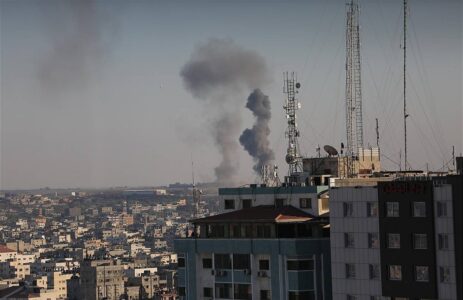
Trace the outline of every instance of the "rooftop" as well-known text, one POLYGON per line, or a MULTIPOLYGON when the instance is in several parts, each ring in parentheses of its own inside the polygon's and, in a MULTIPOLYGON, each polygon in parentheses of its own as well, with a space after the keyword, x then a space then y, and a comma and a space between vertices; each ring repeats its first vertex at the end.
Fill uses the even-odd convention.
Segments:
POLYGON ((221 214, 198 219, 192 220, 191 223, 204 223, 243 222, 250 222, 257 223, 255 222, 276 223, 303 222, 318 218, 293 206, 285 206, 277 207, 273 205, 261 205, 253 207, 221 214))
POLYGON ((0 253, 3 253, 16 252, 16 251, 9 248, 4 245, 0 245, 0 253))

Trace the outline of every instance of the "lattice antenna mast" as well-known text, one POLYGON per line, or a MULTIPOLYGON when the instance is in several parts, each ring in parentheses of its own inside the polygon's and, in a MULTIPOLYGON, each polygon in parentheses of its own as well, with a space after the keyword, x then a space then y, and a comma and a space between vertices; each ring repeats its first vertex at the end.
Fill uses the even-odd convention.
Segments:
POLYGON ((403 5, 404 6, 403 10, 403 31, 404 29, 403 36, 403 101, 403 106, 404 128, 404 167, 407 171, 408 164, 407 137, 407 120, 408 116, 406 102, 406 62, 407 54, 406 49, 407 49, 406 45, 407 39, 407 15, 408 5, 407 0, 404 0, 403 5))
POLYGON ((296 74, 293 72, 290 73, 286 72, 284 74, 284 82, 283 91, 287 96, 285 103, 283 107, 285 111, 288 125, 285 134, 288 139, 288 145, 286 157, 285 159, 289 166, 288 173, 289 176, 302 171, 302 158, 299 153, 299 149, 298 138, 300 135, 298 128, 297 130, 296 114, 296 110, 300 109, 301 105, 296 98, 296 94, 297 94, 300 87, 300 83, 297 83, 296 74))
POLYGON ((353 159, 358 156, 359 148, 363 148, 363 130, 362 107, 361 74, 360 38, 359 27, 359 6, 356 0, 351 0, 347 5, 346 44, 346 122, 347 144, 346 155, 349 157, 348 162, 348 176, 352 176, 354 172, 353 159))
POLYGON ((200 190, 196 188, 195 182, 194 169, 194 164, 192 160, 192 185, 193 187, 192 192, 194 207, 194 218, 197 218, 199 213, 199 204, 201 195, 201 191, 200 190))

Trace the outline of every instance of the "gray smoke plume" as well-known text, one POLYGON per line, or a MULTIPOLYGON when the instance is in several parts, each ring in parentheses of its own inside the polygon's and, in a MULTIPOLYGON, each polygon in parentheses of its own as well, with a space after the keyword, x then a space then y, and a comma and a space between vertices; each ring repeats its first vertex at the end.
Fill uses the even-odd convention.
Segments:
POLYGON ((255 89, 249 96, 247 100, 246 107, 253 112, 253 114, 256 118, 256 122, 251 129, 245 129, 239 139, 241 144, 249 154, 253 157, 255 164, 253 168, 256 173, 260 174, 263 166, 274 160, 274 152, 269 147, 269 142, 268 137, 270 133, 269 123, 271 116, 271 108, 269 98, 259 89, 255 89))
POLYGON ((263 84, 269 80, 267 76, 267 67, 264 59, 256 52, 244 49, 230 40, 216 39, 210 39, 207 43, 197 46, 190 59, 183 67, 180 74, 183 79, 186 89, 196 98, 202 100, 207 113, 213 120, 209 125, 217 147, 221 154, 222 160, 219 166, 215 168, 216 179, 219 184, 234 184, 238 165, 238 152, 239 146, 237 142, 241 123, 239 108, 245 92, 263 84))
POLYGON ((48 25, 47 33, 50 37, 51 45, 50 51, 40 62, 37 77, 45 93, 68 91, 70 89, 77 91, 88 83, 93 81, 101 70, 110 48, 109 44, 115 32, 114 20, 110 16, 102 14, 97 7, 97 0, 79 0, 77 1, 65 1, 57 2, 54 6, 55 10, 43 9, 44 17, 48 25))

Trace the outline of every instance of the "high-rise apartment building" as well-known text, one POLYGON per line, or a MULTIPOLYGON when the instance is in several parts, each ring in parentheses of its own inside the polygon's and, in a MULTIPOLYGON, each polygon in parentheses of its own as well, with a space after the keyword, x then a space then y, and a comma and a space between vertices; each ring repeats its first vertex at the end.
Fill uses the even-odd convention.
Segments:
POLYGON ((428 178, 405 178, 388 182, 378 182, 377 186, 369 187, 363 186, 334 188, 330 189, 330 211, 333 299, 367 300, 384 299, 447 299, 463 299, 462 263, 463 257, 462 241, 463 233, 462 218, 463 208, 463 174, 428 178))
POLYGON ((81 295, 83 300, 96 300, 100 299, 117 300, 124 294, 124 268, 118 260, 86 260, 81 264, 80 273, 81 295))

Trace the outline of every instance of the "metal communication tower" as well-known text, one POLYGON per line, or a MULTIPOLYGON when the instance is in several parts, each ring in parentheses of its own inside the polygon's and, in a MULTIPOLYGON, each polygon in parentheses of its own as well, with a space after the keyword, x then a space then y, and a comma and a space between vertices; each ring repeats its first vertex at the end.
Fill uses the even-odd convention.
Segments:
POLYGON ((288 139, 288 145, 286 157, 285 159, 289 166, 288 173, 289 176, 302 171, 302 159, 299 153, 299 149, 298 138, 300 135, 299 131, 297 128, 296 116, 296 112, 301 106, 299 102, 297 101, 296 96, 300 87, 300 84, 296 82, 296 76, 294 72, 289 73, 285 71, 284 76, 284 82, 283 91, 287 96, 285 103, 283 107, 285 111, 286 115, 287 121, 288 126, 285 134, 288 139))
POLYGON ((346 120, 347 142, 348 170, 348 176, 352 176, 354 172, 354 168, 353 161, 358 155, 359 148, 363 148, 363 131, 362 108, 361 73, 360 41, 359 28, 359 8, 357 0, 351 0, 347 5, 346 47, 346 120))
POLYGON ((198 189, 195 184, 194 169, 194 165, 192 161, 192 194, 194 206, 194 218, 197 218, 199 213, 199 205, 201 197, 201 190, 198 189))

